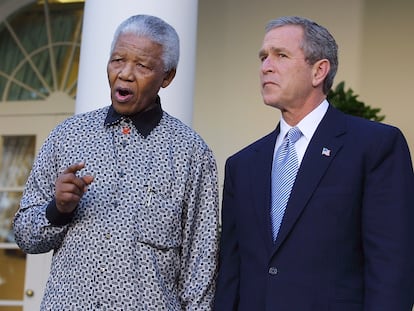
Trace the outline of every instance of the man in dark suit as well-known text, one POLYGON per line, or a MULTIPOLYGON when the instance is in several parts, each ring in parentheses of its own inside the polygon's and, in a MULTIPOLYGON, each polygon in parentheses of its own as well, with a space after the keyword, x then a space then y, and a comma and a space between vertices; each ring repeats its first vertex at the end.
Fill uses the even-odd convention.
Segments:
POLYGON ((222 213, 222 230, 219 273, 215 301, 215 311, 411 311, 414 299, 414 174, 408 146, 400 130, 394 127, 343 114, 327 102, 326 95, 331 87, 337 70, 337 45, 331 34, 323 27, 310 20, 298 17, 285 17, 269 22, 260 52, 261 67, 260 76, 264 103, 281 110, 281 119, 275 131, 253 143, 229 158, 226 163, 222 213), (279 164, 280 153, 290 154, 288 162, 293 163, 287 172, 279 173, 284 164, 279 164), (298 141, 284 137, 291 127, 296 129, 298 141), (283 188, 291 182, 291 189, 283 188), (286 193, 288 198, 279 198, 286 193))

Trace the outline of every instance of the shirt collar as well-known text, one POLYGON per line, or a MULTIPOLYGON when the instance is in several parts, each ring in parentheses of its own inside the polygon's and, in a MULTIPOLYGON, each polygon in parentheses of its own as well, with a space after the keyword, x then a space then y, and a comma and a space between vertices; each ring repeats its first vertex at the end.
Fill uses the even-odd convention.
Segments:
MULTIPOLYGON (((315 131, 326 112, 328 108, 329 104, 326 99, 306 116, 296 125, 301 131, 304 137, 309 141, 312 137, 315 131)), ((280 122, 280 137, 284 137, 291 127, 286 123, 282 116, 280 122)))
POLYGON ((109 108, 104 124, 107 126, 111 126, 117 124, 125 119, 130 119, 139 133, 146 138, 150 133, 159 123, 162 117, 163 112, 161 106, 160 98, 157 95, 156 103, 155 107, 149 110, 137 113, 137 114, 126 116, 122 115, 115 111, 112 105, 109 108))
POLYGON ((303 135, 307 140, 308 141, 310 141, 318 126, 325 114, 327 110, 329 105, 326 99, 306 116, 301 120, 297 126, 298 126, 301 131, 303 135))

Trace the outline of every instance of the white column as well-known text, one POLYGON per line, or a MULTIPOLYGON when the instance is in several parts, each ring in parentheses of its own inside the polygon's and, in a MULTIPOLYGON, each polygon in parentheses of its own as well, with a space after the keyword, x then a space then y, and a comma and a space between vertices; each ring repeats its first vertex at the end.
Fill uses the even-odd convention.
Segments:
POLYGON ((110 47, 116 27, 124 20, 130 16, 138 14, 147 14, 160 17, 175 28, 180 38, 180 58, 176 76, 172 83, 160 92, 162 105, 164 110, 191 126, 192 122, 192 113, 194 90, 196 43, 198 0, 86 0, 84 11, 82 36, 75 112, 80 113, 96 109, 110 104, 110 92, 106 69, 110 51, 110 47))

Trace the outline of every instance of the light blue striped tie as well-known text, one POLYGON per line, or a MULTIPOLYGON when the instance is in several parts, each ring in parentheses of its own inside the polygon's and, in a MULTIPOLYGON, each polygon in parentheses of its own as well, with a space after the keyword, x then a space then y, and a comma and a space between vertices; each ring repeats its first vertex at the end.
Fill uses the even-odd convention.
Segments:
POLYGON ((287 133, 282 144, 278 149, 274 157, 272 168, 272 196, 271 215, 273 239, 275 241, 279 231, 280 226, 290 194, 293 185, 295 180, 298 169, 298 160, 296 151, 294 145, 296 141, 300 138, 302 134, 299 128, 293 127, 287 133))

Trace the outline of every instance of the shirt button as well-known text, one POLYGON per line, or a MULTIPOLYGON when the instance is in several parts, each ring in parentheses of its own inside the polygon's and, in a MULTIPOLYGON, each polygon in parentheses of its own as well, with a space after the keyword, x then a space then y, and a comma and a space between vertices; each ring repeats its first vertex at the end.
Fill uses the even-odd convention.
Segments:
POLYGON ((278 273, 278 269, 275 267, 270 267, 268 271, 270 275, 276 275, 278 273))

